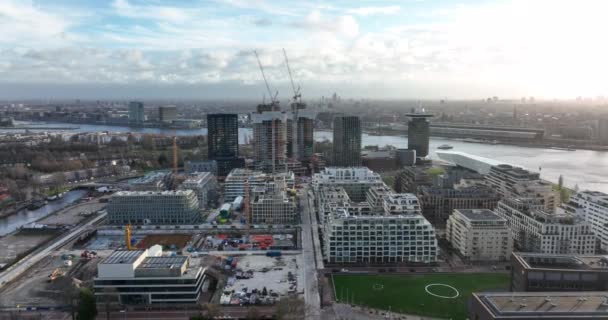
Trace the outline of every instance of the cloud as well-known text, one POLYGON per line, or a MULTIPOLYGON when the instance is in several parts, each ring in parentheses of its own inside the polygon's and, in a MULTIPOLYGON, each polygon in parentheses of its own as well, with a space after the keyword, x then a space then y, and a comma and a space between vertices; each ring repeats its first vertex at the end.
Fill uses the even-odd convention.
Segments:
POLYGON ((259 27, 267 27, 272 25, 272 20, 271 20, 267 18, 258 18, 253 21, 253 24, 259 27))
POLYGON ((395 5, 393 6, 387 6, 367 7, 363 7, 348 9, 347 13, 360 16, 384 15, 390 15, 397 14, 401 10, 400 6, 395 5))
POLYGON ((327 32, 352 38, 357 36, 359 32, 359 26, 356 20, 351 15, 345 15, 334 17, 324 16, 319 10, 313 10, 301 21, 291 23, 292 26, 309 30, 327 32))
POLYGON ((192 19, 193 15, 192 10, 183 8, 167 6, 149 5, 136 5, 131 3, 127 0, 114 0, 111 5, 117 14, 121 16, 136 19, 151 19, 176 23, 185 23, 192 19))
POLYGON ((28 1, 13 1, 9 0, 0 2, 0 44, 4 44, 13 46, 34 45, 41 46, 51 44, 65 43, 67 37, 66 32, 70 25, 70 21, 60 15, 38 8, 28 1))

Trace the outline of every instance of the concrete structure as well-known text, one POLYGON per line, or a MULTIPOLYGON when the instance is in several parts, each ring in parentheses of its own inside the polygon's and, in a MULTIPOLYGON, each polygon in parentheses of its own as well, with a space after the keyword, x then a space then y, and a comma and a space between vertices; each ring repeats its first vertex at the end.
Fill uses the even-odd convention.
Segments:
POLYGON ((265 111, 261 113, 253 113, 251 116, 253 125, 254 151, 254 156, 256 169, 271 173, 285 171, 285 163, 287 156, 287 115, 279 111, 265 111))
POLYGON ((173 105, 168 105, 170 106, 160 106, 158 110, 159 112, 159 122, 167 124, 169 124, 173 123, 173 121, 177 120, 177 107, 173 105))
POLYGON ((595 254, 598 239, 593 233, 590 225, 581 218, 562 211, 545 211, 540 199, 526 199, 508 198, 500 201, 495 211, 500 216, 506 219, 511 230, 516 248, 522 251, 552 254, 595 254))
POLYGON ((244 160, 239 159, 239 155, 238 114, 208 114, 207 118, 208 136, 207 134, 208 154, 208 159, 216 160, 218 167, 217 175, 221 177, 227 176, 232 169, 244 167, 244 160))
POLYGON ((115 251, 98 264, 98 275, 94 279, 94 291, 99 303, 105 303, 106 296, 110 296, 114 301, 118 300, 119 304, 194 304, 198 302, 203 284, 206 278, 205 271, 202 267, 190 267, 188 256, 162 256, 162 246, 156 245, 149 249, 128 251, 124 250, 115 251))
POLYGON ((296 204, 293 198, 289 196, 286 190, 286 183, 280 180, 271 187, 258 187, 253 190, 253 197, 251 201, 251 222, 255 224, 293 224, 299 221, 296 209, 296 204))
POLYGON ((114 194, 107 205, 108 219, 109 224, 122 225, 129 224, 192 224, 198 222, 200 217, 199 210, 199 205, 196 193, 192 190, 179 190, 177 191, 121 191, 114 194))
POLYGON ((485 292, 483 293, 473 293, 468 309, 468 319, 477 320, 587 320, 591 319, 598 320, 608 320, 608 293, 604 292, 540 292, 536 293, 520 292, 485 292))
POLYGON ((604 291, 608 290, 608 258, 604 256, 566 255, 543 254, 533 253, 513 253, 511 260, 512 264, 511 273, 511 283, 510 290, 515 291, 538 292, 557 291, 604 291))
POLYGON ((361 159, 361 141, 362 131, 360 117, 352 116, 345 116, 335 116, 333 123, 333 144, 332 165, 339 167, 347 167, 360 166, 362 162, 361 159))
POLYGON ((199 172, 209 172, 217 176, 218 170, 218 166, 216 160, 199 160, 197 161, 186 161, 184 165, 186 174, 193 174, 199 172))
POLYGON ((129 103, 129 123, 135 125, 143 125, 144 121, 145 121, 144 106, 142 102, 133 101, 129 103))
POLYGON ((204 210, 211 206, 214 206, 217 202, 218 198, 217 189, 217 182, 215 178, 212 173, 208 172, 201 172, 188 176, 179 187, 182 190, 193 190, 196 194, 198 201, 199 209, 204 210))
POLYGON ((229 202, 234 201, 239 196, 244 196, 245 194, 246 187, 248 187, 251 193, 256 187, 268 187, 268 183, 274 183, 280 181, 285 182, 286 187, 292 189, 295 184, 295 177, 292 172, 280 173, 274 174, 274 175, 247 169, 233 169, 226 178, 224 184, 224 201, 229 202))
POLYGON ((423 204, 422 209, 423 215, 437 228, 444 228, 449 217, 455 209, 495 209, 500 198, 491 188, 484 186, 475 186, 457 189, 440 188, 432 186, 423 186, 418 187, 417 195, 423 204))
POLYGON ((509 259, 513 248, 513 240, 505 219, 500 217, 492 211, 487 209, 455 209, 447 222, 446 238, 453 248, 457 250, 462 258, 468 261, 505 261, 509 259))
POLYGON ((287 113, 287 157, 300 161, 306 166, 310 162, 314 152, 314 122, 316 115, 313 111, 305 110, 305 103, 292 103, 292 111, 287 113))
POLYGON ((430 131, 430 124, 427 119, 434 117, 429 114, 410 113, 406 115, 410 118, 408 125, 408 149, 412 150, 416 150, 416 156, 422 158, 428 156, 429 151, 430 131))
MULTIPOLYGON (((465 168, 476 172, 482 174, 488 174, 493 166, 498 166, 506 163, 499 161, 458 151, 443 151, 437 150, 435 152, 439 159, 448 162, 457 166, 465 168)), ((512 165, 511 165, 513 167, 517 167, 512 165)))
POLYGON ((321 187, 342 187, 347 193, 352 201, 359 202, 365 201, 368 189, 373 186, 380 186, 384 185, 381 176, 365 167, 350 167, 346 168, 328 167, 318 173, 313 175, 312 182, 313 188, 317 194, 321 187))
POLYGON ((492 166, 486 177, 486 181, 487 185, 494 189, 502 198, 511 198, 534 199, 539 200, 545 209, 551 211, 555 209, 559 203, 559 193, 553 190, 553 186, 550 182, 541 180, 539 173, 533 172, 520 168, 504 164, 492 166))
POLYGON ((595 191, 582 191, 571 196, 568 203, 563 204, 564 210, 583 217, 587 223, 591 225, 591 228, 594 233, 600 240, 602 250, 608 251, 608 223, 608 194, 595 191))

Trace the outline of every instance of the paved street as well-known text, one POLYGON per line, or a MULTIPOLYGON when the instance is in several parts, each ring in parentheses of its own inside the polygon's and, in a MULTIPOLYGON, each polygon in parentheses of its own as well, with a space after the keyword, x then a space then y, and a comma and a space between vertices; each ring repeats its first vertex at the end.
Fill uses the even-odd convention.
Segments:
POLYGON ((315 250, 312 227, 313 227, 312 219, 308 195, 307 188, 303 188, 300 193, 299 199, 302 219, 302 248, 304 264, 303 266, 304 270, 305 296, 307 319, 320 319, 320 312, 321 312, 317 273, 317 263, 315 255, 315 250))
POLYGON ((64 236, 39 251, 32 253, 9 268, 0 275, 0 288, 17 277, 42 259, 47 256, 53 251, 61 247, 84 231, 84 230, 105 217, 107 213, 105 213, 98 216, 64 236))

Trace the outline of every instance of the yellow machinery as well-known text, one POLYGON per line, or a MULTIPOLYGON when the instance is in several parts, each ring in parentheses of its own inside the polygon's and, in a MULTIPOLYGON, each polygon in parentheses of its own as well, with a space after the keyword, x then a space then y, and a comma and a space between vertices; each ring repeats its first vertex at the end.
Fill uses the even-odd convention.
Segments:
POLYGON ((131 243, 131 231, 130 224, 127 224, 125 227, 125 239, 126 249, 128 250, 132 250, 131 243))

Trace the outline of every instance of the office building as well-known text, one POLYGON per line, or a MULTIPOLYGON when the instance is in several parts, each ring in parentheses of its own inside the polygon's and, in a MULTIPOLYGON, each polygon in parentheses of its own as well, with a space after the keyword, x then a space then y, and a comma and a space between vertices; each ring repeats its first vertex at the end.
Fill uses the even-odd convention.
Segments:
POLYGON ((510 257, 513 247, 512 237, 508 227, 506 219, 500 217, 492 211, 487 209, 454 209, 447 222, 446 236, 447 240, 465 261, 507 261, 510 257))
POLYGON ((107 206, 108 218, 109 224, 117 225, 136 224, 151 224, 155 225, 170 224, 192 224, 200 222, 199 205, 196 193, 192 190, 179 190, 177 191, 121 191, 116 193, 111 197, 107 206))
POLYGON ((200 209, 204 210, 210 207, 214 207, 217 203, 218 198, 217 189, 217 183, 215 177, 212 173, 208 172, 200 172, 190 175, 184 180, 180 186, 180 190, 193 190, 196 194, 198 200, 199 208, 200 209))
POLYGON ((104 303, 109 295, 110 301, 117 301, 122 305, 163 304, 197 304, 205 281, 209 281, 203 268, 190 266, 188 256, 163 256, 162 248, 159 244, 145 250, 119 250, 115 251, 105 258, 97 265, 98 273, 94 280, 94 289, 96 298, 100 304, 104 303))
POLYGON ((575 215, 582 216, 586 222, 590 225, 593 232, 599 238, 602 250, 608 251, 608 194, 595 191, 581 191, 571 196, 568 203, 562 205, 565 210, 575 215))
POLYGON ((359 117, 353 116, 335 116, 333 123, 333 157, 332 165, 338 167, 351 167, 362 166, 361 153, 362 143, 361 138, 362 134, 361 123, 359 117))
POLYGON ((468 319, 475 320, 587 320, 591 319, 598 320, 608 320, 608 292, 537 292, 485 292, 483 293, 473 293, 468 309, 468 319))
POLYGON ((286 171, 287 147, 287 115, 279 111, 265 111, 261 113, 254 113, 251 115, 253 126, 253 134, 254 142, 253 144, 256 169, 271 173, 286 171))
POLYGON ((166 124, 170 124, 177 120, 177 107, 173 105, 169 105, 171 106, 160 106, 158 110, 159 112, 159 121, 162 123, 166 124))
POLYGON ((486 183, 493 189, 503 198, 526 198, 539 200, 544 209, 551 211, 555 209, 559 203, 559 193, 554 191, 551 182, 540 180, 540 174, 506 164, 500 164, 502 165, 492 166, 489 172, 486 176, 486 183))
POLYGON ((207 114, 208 138, 208 159, 215 160, 218 167, 218 176, 223 177, 227 176, 232 169, 244 167, 244 159, 239 159, 239 149, 238 118, 238 114, 207 114))
POLYGON ((416 113, 411 113, 406 115, 411 119, 408 122, 408 149, 416 151, 416 157, 423 158, 427 156, 429 152, 430 130, 430 122, 426 119, 432 118, 432 115, 428 114, 416 113))
POLYGON ((129 103, 129 123, 133 125, 143 125, 144 121, 145 121, 144 106, 142 102, 133 101, 129 103))
POLYGON ((414 195, 404 195, 394 194, 393 199, 385 198, 383 208, 395 208, 392 212, 380 212, 369 215, 351 215, 346 208, 337 208, 328 215, 327 223, 324 223, 323 242, 323 255, 328 264, 389 264, 412 263, 431 263, 436 261, 437 253, 437 243, 433 226, 419 213, 397 213, 401 198, 408 198, 414 195))
POLYGON ((184 165, 186 174, 190 175, 199 172, 209 172, 216 176, 218 172, 218 166, 216 160, 196 160, 194 161, 186 161, 184 165))
POLYGON ((510 287, 511 291, 534 292, 567 291, 604 291, 608 290, 608 259, 606 256, 592 255, 565 255, 530 253, 513 253, 511 257, 511 283, 510 287))
POLYGON ((422 209, 423 215, 437 228, 445 228, 446 222, 455 209, 495 209, 500 198, 492 189, 486 186, 475 186, 457 189, 440 188, 432 186, 421 185, 418 189, 417 195, 423 204, 422 209))
POLYGON ((373 186, 380 186, 384 185, 381 176, 365 167, 350 167, 346 168, 338 167, 327 167, 320 172, 313 175, 312 182, 313 189, 318 196, 320 188, 325 186, 330 187, 342 187, 347 193, 352 201, 359 202, 365 201, 368 189, 373 186))
POLYGON ((521 251, 552 254, 594 254, 596 250, 597 238, 591 230, 591 226, 580 217, 572 215, 560 210, 547 211, 539 199, 527 199, 507 198, 500 201, 495 211, 498 215, 507 220, 513 236, 515 247, 521 251))
POLYGON ((250 194, 257 187, 268 187, 268 184, 283 182, 285 183, 286 188, 293 189, 295 185, 295 177, 293 172, 286 172, 274 174, 269 174, 259 171, 238 168, 232 170, 226 178, 224 184, 224 201, 229 202, 233 201, 239 196, 245 196, 245 191, 248 187, 250 194))

